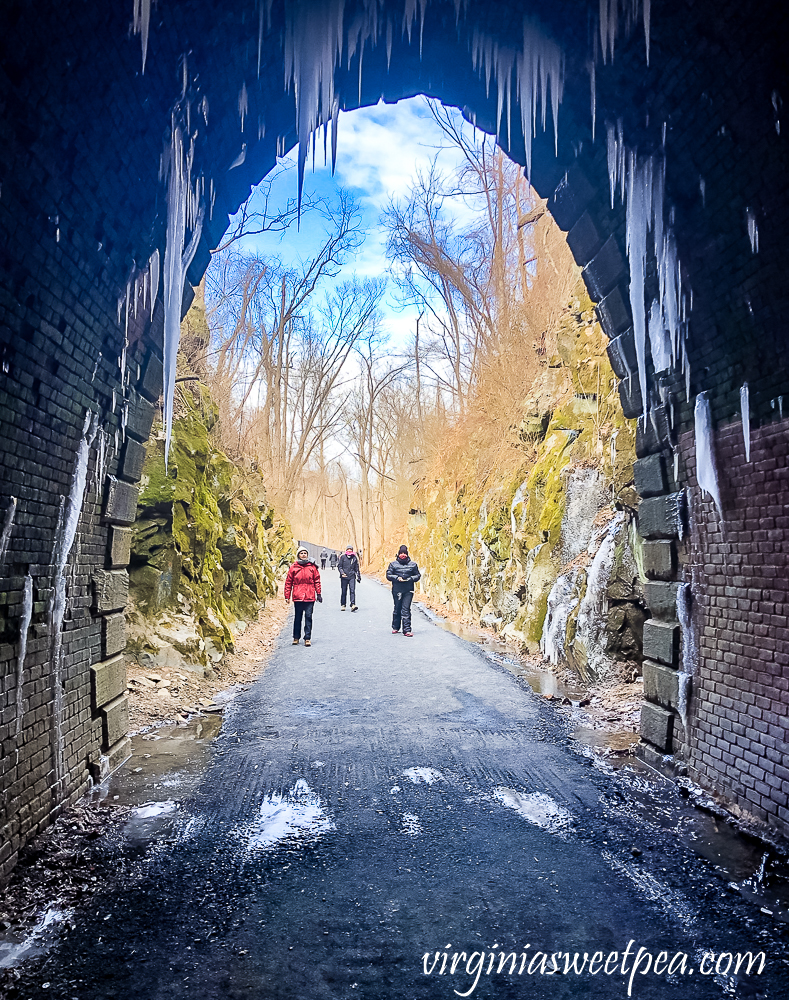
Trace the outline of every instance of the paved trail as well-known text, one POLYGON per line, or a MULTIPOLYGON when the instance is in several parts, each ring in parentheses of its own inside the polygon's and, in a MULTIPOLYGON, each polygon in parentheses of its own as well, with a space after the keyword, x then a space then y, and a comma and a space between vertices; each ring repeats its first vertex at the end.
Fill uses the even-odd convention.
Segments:
POLYGON ((787 996, 775 964, 726 995, 726 979, 699 975, 700 949, 735 952, 760 947, 758 912, 738 898, 727 904, 725 884, 649 816, 649 806, 629 801, 620 776, 595 767, 570 745, 552 711, 506 671, 496 667, 475 648, 414 613, 415 638, 390 634, 391 599, 388 590, 366 578, 358 590, 359 612, 340 612, 337 578, 325 572, 326 603, 316 608, 312 649, 290 646, 289 624, 263 677, 230 707, 201 776, 166 793, 183 800, 144 834, 145 815, 130 825, 111 859, 116 879, 36 976, 37 996, 92 998, 251 998, 293 1000, 452 998, 473 988, 480 952, 486 952, 474 997, 627 997, 630 974, 621 975, 622 953, 630 940, 652 954, 686 952, 696 975, 636 974, 631 994, 645 999, 748 996, 787 996), (542 975, 534 952, 620 953, 606 971, 542 975), (517 954, 516 971, 498 970, 500 952, 517 954), (466 953, 451 975, 452 955, 466 953), (631 850, 636 837, 644 852, 637 858, 631 850))

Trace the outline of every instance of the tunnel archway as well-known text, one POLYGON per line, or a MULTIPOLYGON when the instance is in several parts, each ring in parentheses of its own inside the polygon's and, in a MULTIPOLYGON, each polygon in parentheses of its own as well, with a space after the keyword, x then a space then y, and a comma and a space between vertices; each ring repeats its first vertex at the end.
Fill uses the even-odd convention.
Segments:
POLYGON ((772 3, 755 14, 706 2, 688 7, 609 3, 531 3, 526 11, 503 4, 424 3, 212 3, 115 5, 101 10, 72 1, 41 12, 18 0, 3 10, 0 226, 0 341, 3 412, 2 665, 4 698, 1 769, 4 794, 2 872, 9 870, 22 843, 125 754, 126 711, 121 657, 129 536, 143 454, 162 384, 162 332, 183 303, 179 278, 197 284, 232 213, 285 150, 317 122, 308 112, 323 87, 320 115, 423 93, 458 107, 524 165, 567 238, 601 316, 627 416, 641 416, 637 475, 650 581, 644 738, 657 754, 677 752, 697 780, 786 832, 789 814, 784 790, 789 641, 786 625, 786 430, 782 399, 789 385, 781 324, 787 306, 781 255, 787 226, 784 9, 772 3), (645 349, 648 305, 674 288, 676 313, 661 372, 645 349), (188 169, 192 206, 176 236, 167 161, 177 129, 183 142, 175 167, 188 169), (716 431, 712 448, 695 411, 700 394, 716 431), (644 289, 634 315, 630 289, 642 252, 644 289), (709 456, 717 456, 717 503, 703 496, 698 484, 715 494, 709 456), (168 216, 170 239, 186 252, 167 266, 168 216), (550 107, 561 79, 557 121, 550 107), (670 231, 672 252, 660 254, 670 231))

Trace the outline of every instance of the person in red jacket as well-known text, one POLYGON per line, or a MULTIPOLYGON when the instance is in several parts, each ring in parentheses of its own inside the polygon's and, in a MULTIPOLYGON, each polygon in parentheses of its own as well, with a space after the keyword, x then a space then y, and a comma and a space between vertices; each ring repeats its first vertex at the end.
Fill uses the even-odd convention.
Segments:
POLYGON ((320 574, 317 565, 309 559, 309 554, 307 548, 300 548, 297 553, 297 561, 291 565, 286 578, 284 592, 285 603, 289 603, 292 596, 294 607, 293 645, 298 645, 301 637, 302 625, 302 617, 304 621, 304 646, 310 646, 314 605, 315 601, 322 603, 320 574))

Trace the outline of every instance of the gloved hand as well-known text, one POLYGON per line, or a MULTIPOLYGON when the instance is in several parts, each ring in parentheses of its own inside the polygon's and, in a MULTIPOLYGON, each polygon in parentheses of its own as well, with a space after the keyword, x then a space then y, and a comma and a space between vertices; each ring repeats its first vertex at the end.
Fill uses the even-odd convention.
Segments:
POLYGON ((316 599, 318 603, 322 603, 322 595, 318 594, 316 595, 316 599))
POLYGON ((361 577, 359 576, 357 576, 357 583, 360 584, 361 582, 361 577))

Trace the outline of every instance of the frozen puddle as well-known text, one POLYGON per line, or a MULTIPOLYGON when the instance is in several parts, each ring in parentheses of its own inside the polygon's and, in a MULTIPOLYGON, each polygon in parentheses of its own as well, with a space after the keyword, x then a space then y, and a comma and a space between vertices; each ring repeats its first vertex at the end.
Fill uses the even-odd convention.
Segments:
POLYGON ((507 807, 515 811, 529 822, 550 833, 560 833, 565 831, 573 824, 573 817, 571 813, 546 794, 541 792, 527 793, 521 793, 511 788, 500 786, 494 789, 493 797, 507 807))
POLYGON ((267 849, 282 841, 317 836, 337 828, 325 812, 319 795, 310 788, 304 779, 299 779, 287 794, 273 793, 264 798, 259 808, 258 818, 243 832, 249 847, 255 849, 267 849))
POLYGON ((429 785, 438 781, 444 780, 443 774, 434 768, 426 767, 412 767, 403 771, 403 775, 409 779, 412 783, 417 784, 424 783, 429 785))
POLYGON ((402 832, 403 832, 411 836, 416 836, 422 833, 422 827, 417 815, 410 813, 404 813, 402 817, 402 832))
POLYGON ((156 818, 174 813, 178 808, 177 803, 171 800, 161 802, 151 803, 134 809, 132 815, 134 819, 147 819, 156 818))
POLYGON ((64 911, 50 906, 29 933, 21 941, 8 940, 0 941, 0 968, 7 968, 17 966, 28 958, 42 954, 48 950, 54 942, 59 932, 60 926, 71 917, 73 911, 69 910, 64 911))

